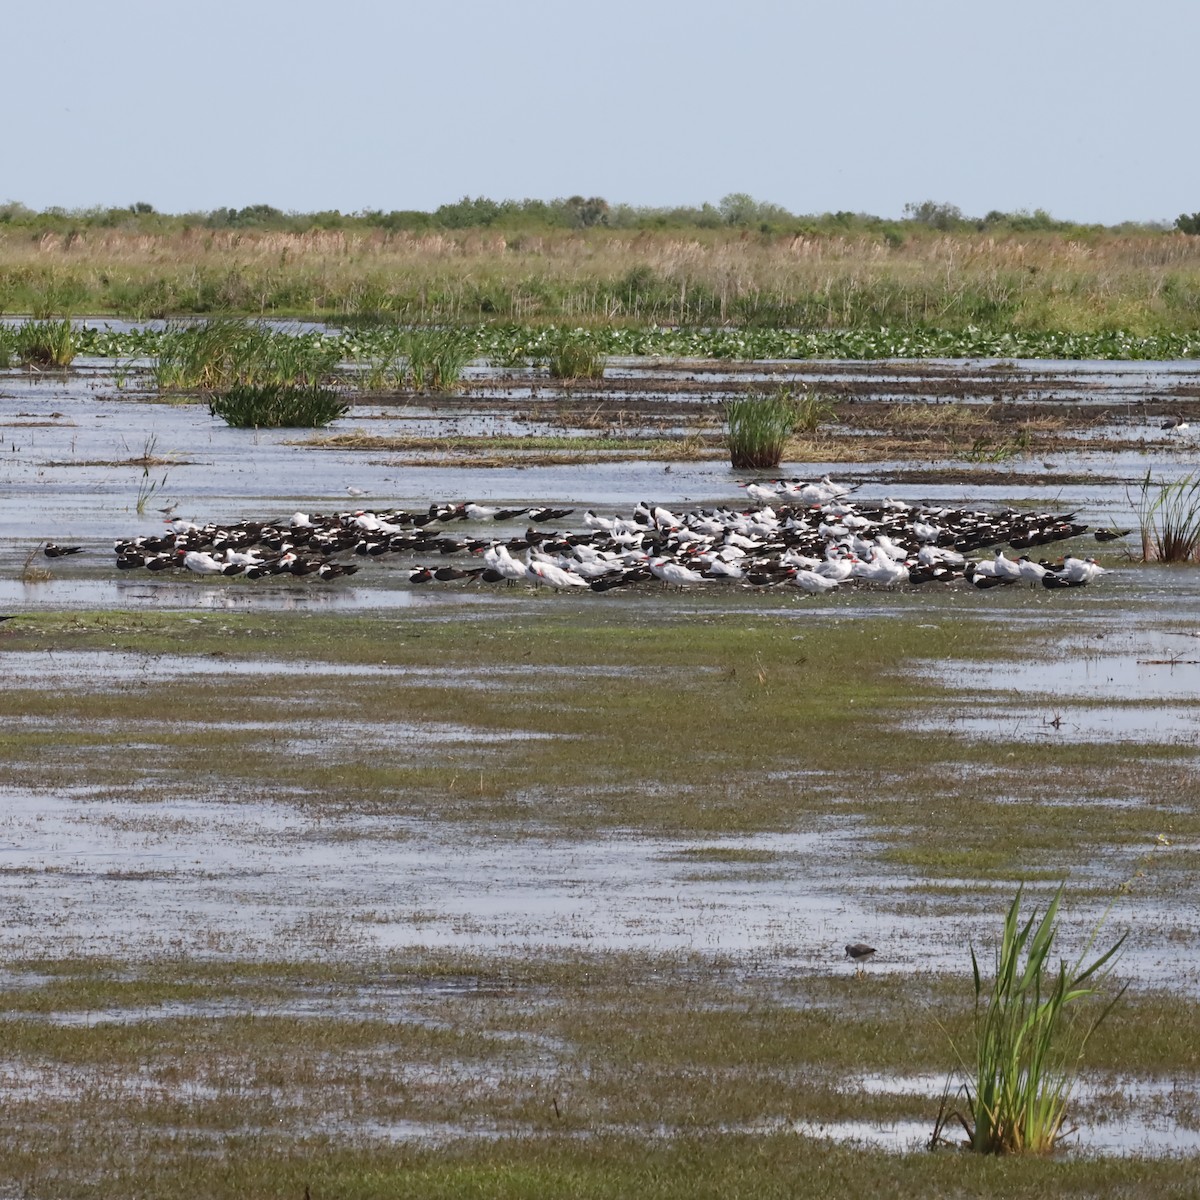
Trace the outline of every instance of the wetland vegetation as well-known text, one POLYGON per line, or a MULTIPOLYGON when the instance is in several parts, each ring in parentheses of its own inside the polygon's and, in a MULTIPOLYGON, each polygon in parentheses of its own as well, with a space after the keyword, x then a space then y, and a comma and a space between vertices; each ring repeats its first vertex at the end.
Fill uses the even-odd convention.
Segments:
MULTIPOLYGON (((975 706, 973 694, 914 669, 923 660, 955 661, 964 680, 1012 659, 1053 659, 1057 622, 1008 625, 980 606, 932 624, 873 617, 800 619, 783 608, 746 618, 695 600, 671 617, 654 606, 618 613, 555 603, 501 619, 450 622, 433 616, 112 612, 28 614, 5 623, 0 644, 11 682, 0 696, 0 790, 41 796, 39 819, 54 821, 53 795, 97 838, 136 839, 167 854, 84 866, 80 884, 102 897, 79 911, 65 864, 6 865, 7 885, 53 889, 62 896, 58 928, 37 931, 38 905, 13 912, 5 936, 5 1179, 33 1195, 94 1194, 89 1179, 163 1195, 309 1189, 312 1195, 452 1194, 468 1184, 484 1195, 605 1194, 819 1195, 887 1175, 902 1195, 952 1194, 966 1186, 1001 1195, 1088 1194, 1115 1176, 1183 1196, 1191 1164, 1088 1159, 983 1165, 923 1152, 887 1157, 825 1140, 846 1121, 935 1123, 938 1077, 954 1065, 947 1038, 968 1045, 975 1008, 961 942, 925 966, 906 947, 905 927, 919 911, 963 931, 996 914, 990 881, 1071 879, 1075 901, 1103 907, 1127 880, 1144 916, 1141 940, 1172 937, 1170 906, 1186 886, 1188 853, 1154 841, 1164 828, 1181 848, 1199 841, 1192 746, 1162 744, 1120 749, 1069 737, 1021 745, 1020 783, 985 793, 956 786, 960 771, 991 779, 996 752, 946 729, 912 732, 912 710, 975 706), (372 856, 441 824, 460 848, 479 837, 548 864, 550 847, 619 836, 662 845, 663 870, 695 876, 706 905, 769 874, 824 890, 855 859, 887 935, 883 959, 858 980, 813 930, 783 927, 757 950, 653 951, 539 943, 518 926, 491 949, 459 950, 438 938, 468 919, 407 888, 404 867, 387 872, 388 897, 244 925, 232 908, 255 903, 237 860, 222 866, 229 817, 250 806, 244 853, 282 857, 323 844, 370 875, 372 856), (156 956, 117 913, 192 876, 231 907, 199 908, 156 956), (809 851, 742 849, 745 839, 800 830, 817 834, 809 851), (840 854, 835 829, 871 831, 840 854), (69 668, 75 686, 56 686, 54 663, 69 668), (389 951, 375 933, 409 930, 389 951), (73 957, 50 953, 83 935, 73 957)), ((1145 978, 1094 1034, 1071 1120, 1094 1133, 1131 1111, 1124 1080, 1141 1080, 1184 1128, 1198 1127, 1196 999, 1145 978)), ((1059 935, 1079 946, 1087 921, 1059 935)))
MULTIPOLYGON (((978 221, 943 216, 947 206, 918 205, 899 223, 847 213, 805 219, 745 199, 709 213, 609 213, 589 225, 565 213, 587 210, 586 204, 558 210, 477 202, 423 221, 391 214, 288 216, 264 207, 232 222, 216 213, 177 217, 134 211, 35 214, 11 204, 0 210, 0 311, 47 316, 78 312, 138 318, 223 313, 309 317, 406 325, 505 324, 635 330, 657 326, 755 331, 755 348, 732 335, 710 339, 710 353, 738 357, 789 357, 799 353, 863 357, 978 354, 1061 357, 1175 357, 1194 348, 1200 310, 1200 239, 1178 229, 1086 227, 1018 214, 992 214, 978 221), (768 338, 779 329, 805 331, 806 337, 768 338)), ((607 353, 688 353, 679 342, 658 334, 645 351, 609 349, 607 353)))
POLYGON ((0 359, 21 365, 5 430, 14 492, 41 523, 0 543, 9 606, 0 625, 0 887, 4 888, 0 1191, 29 1196, 539 1196, 1099 1195, 1118 1190, 1190 1197, 1200 1136, 1200 927, 1193 885, 1200 834, 1192 641, 1200 619, 1188 567, 1137 566, 1119 542, 1112 586, 1084 594, 881 593, 853 609, 827 597, 698 595, 575 599, 457 585, 399 606, 337 606, 287 583, 252 591, 235 580, 119 583, 107 608, 57 596, 110 583, 88 552, 45 566, 39 547, 64 519, 86 523, 89 553, 158 505, 331 510, 368 486, 401 502, 419 471, 483 501, 544 502, 558 462, 585 496, 595 468, 616 459, 615 485, 729 503, 721 404, 785 387, 803 393, 783 452, 789 473, 841 461, 912 495, 996 493, 1064 508, 1122 488, 1131 454, 1169 488, 1189 444, 1159 432, 1160 416, 1198 407, 1191 375, 1131 384, 1017 366, 1015 358, 1185 358, 1199 348, 1200 241, 1180 230, 1080 228, 1031 216, 969 222, 936 206, 890 224, 844 214, 809 220, 739 203, 690 215, 607 213, 592 199, 544 213, 474 201, 439 214, 298 219, 264 209, 197 216, 0 213, 0 306, 35 319, 0 327, 0 359), (1114 983, 1129 989, 1093 1034, 1053 1158, 927 1153, 942 1082, 974 1035, 976 993, 968 966, 1019 885, 1042 908, 1066 882, 1056 941, 1073 961, 1102 911, 1131 931, 1114 983), (233 389, 334 388, 355 421, 306 438, 209 429, 206 402, 233 389), (228 319, 113 330, 61 320, 77 313, 336 317, 338 328, 301 329, 228 319), (988 365, 799 361, 987 355, 988 365), (840 948, 862 937, 880 951, 857 979, 840 948), (53 367, 56 341, 76 356, 73 373, 53 367))

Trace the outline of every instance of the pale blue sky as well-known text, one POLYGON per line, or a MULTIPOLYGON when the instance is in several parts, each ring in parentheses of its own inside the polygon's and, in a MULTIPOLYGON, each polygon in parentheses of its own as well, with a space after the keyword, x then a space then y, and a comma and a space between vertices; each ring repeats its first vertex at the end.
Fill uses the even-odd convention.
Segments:
POLYGON ((906 201, 955 203, 969 215, 1028 207, 1083 221, 1166 220, 1200 209, 1200 160, 1195 123, 1200 4, 1193 0, 1013 0, 983 4, 965 0, 692 0, 645 0, 388 3, 383 0, 207 0, 202 4, 50 0, 18 5, 1 6, 7 110, 0 197, 45 206, 124 205, 141 199, 172 213, 265 202, 289 211, 430 208, 466 195, 546 199, 580 193, 638 205, 700 204, 737 190, 801 213, 846 209, 898 218, 906 201))

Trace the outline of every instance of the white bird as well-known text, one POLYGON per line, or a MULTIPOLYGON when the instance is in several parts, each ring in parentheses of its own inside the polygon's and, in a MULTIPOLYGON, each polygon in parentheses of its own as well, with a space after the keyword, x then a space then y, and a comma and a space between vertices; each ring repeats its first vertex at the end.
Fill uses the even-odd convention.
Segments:
POLYGON ((221 562, 208 553, 196 551, 181 551, 183 566, 190 571, 201 574, 212 575, 232 575, 240 573, 244 568, 240 565, 221 562))
POLYGON ((1039 563, 1032 561, 1027 555, 1019 557, 1018 564, 1020 577, 1034 584, 1040 583, 1048 571, 1039 563))
POLYGON ((1065 555, 1063 569, 1058 573, 1064 578, 1074 582, 1090 583, 1101 575, 1108 573, 1108 570, 1100 566, 1093 557, 1083 560, 1070 555, 1065 555))
POLYGON ((854 569, 857 563, 855 556, 844 553, 831 546, 827 552, 827 560, 814 568, 815 573, 825 578, 840 582, 850 578, 854 573, 854 569))
POLYGON ((755 483, 745 485, 747 495, 752 499, 758 501, 770 501, 778 498, 778 489, 779 488, 755 483))
POLYGON ((875 543, 883 553, 894 561, 903 562, 908 558, 908 553, 905 548, 895 543, 888 535, 881 533, 875 537, 875 543))
POLYGON ((808 570, 798 570, 787 582, 806 592, 817 594, 825 593, 836 589, 839 581, 808 570))
POLYGON ((705 564, 707 578, 724 578, 736 580, 744 579, 746 571, 735 563, 727 562, 714 554, 705 564))
POLYGON ((573 587, 588 587, 588 581, 575 573, 564 570, 553 563, 533 560, 528 565, 529 571, 539 579, 544 580, 557 590, 567 589, 573 587))
POLYGON ((667 585, 682 587, 691 583, 706 583, 710 581, 701 573, 662 557, 649 559, 647 564, 652 573, 667 585))
POLYGON ((1006 579, 1019 579, 1023 577, 1019 564, 1007 558, 1004 554, 1002 549, 998 548, 994 552, 994 560, 993 564, 995 577, 1006 579))
POLYGON ((965 562, 964 556, 955 550, 937 547, 927 542, 918 550, 917 559, 920 564, 926 566, 935 566, 943 564, 950 566, 963 566, 965 562))
MULTIPOLYGON (((500 543, 495 549, 495 553, 492 559, 488 564, 500 573, 506 580, 506 584, 510 585, 530 579, 531 571, 526 564, 512 558, 506 546, 500 543)), ((488 555, 485 551, 485 562, 488 562, 488 555)))

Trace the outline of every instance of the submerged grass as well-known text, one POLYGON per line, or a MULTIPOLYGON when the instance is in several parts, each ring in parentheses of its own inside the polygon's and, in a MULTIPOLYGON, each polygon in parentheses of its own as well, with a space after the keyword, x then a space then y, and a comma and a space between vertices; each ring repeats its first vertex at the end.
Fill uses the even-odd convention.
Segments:
POLYGON ((596 454, 617 455, 671 461, 692 461, 720 456, 718 437, 698 434, 685 438, 650 437, 623 434, 496 436, 455 435, 444 437, 385 437, 353 432, 346 432, 308 440, 303 444, 324 449, 347 449, 417 455, 464 455, 463 462, 478 465, 502 465, 529 455, 561 454, 564 462, 587 461, 596 454))

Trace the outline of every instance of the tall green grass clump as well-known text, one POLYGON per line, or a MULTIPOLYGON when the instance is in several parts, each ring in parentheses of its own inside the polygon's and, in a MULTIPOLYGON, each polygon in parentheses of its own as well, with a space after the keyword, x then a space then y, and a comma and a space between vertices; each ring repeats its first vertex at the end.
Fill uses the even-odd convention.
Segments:
POLYGON ((0 325, 0 369, 10 367, 15 350, 15 340, 13 331, 8 327, 0 325))
POLYGON ((577 333, 564 333, 553 342, 547 361, 550 376, 563 380, 596 379, 604 377, 605 357, 594 340, 577 333))
POLYGON ((467 367, 475 356, 475 345, 470 337, 459 331, 436 331, 412 330, 406 336, 404 346, 408 364, 408 383, 413 390, 419 392, 442 392, 451 390, 460 383, 467 367))
POLYGON ((44 367, 54 366, 63 367, 69 366, 76 354, 75 337, 70 320, 65 319, 58 321, 28 321, 17 327, 12 337, 17 356, 23 364, 44 367))
POLYGON ((964 1087, 969 1116, 959 1118, 967 1133, 969 1150, 986 1154, 1049 1154, 1063 1134, 1068 1103, 1088 1039, 1124 993, 1124 987, 1092 1018, 1078 1006, 1099 995, 1127 934, 1085 966, 1084 958, 1092 951, 1100 926, 1094 929, 1078 960, 1071 966, 1061 960, 1056 968, 1049 964, 1063 888, 1060 884, 1039 923, 1036 912, 1022 924, 1020 916, 1021 888, 1006 914, 994 981, 985 986, 973 947, 971 951, 975 993, 975 1062, 962 1066, 969 1079, 964 1087))
POLYGON ((271 329, 265 326, 227 318, 216 318, 199 324, 174 326, 160 338, 154 369, 155 381, 160 388, 219 389, 239 384, 256 385, 316 386, 338 367, 342 352, 337 342, 271 329))
POLYGON ((349 407, 334 390, 312 385, 302 387, 270 383, 260 385, 240 384, 210 399, 210 413, 223 419, 227 424, 239 428, 323 427, 346 413, 349 407))
POLYGON ((1200 471, 1173 481, 1152 480, 1149 470, 1139 486, 1139 493, 1134 505, 1140 527, 1143 561, 1180 562, 1200 562, 1200 471))
POLYGON ((738 469, 774 468, 781 462, 787 441, 795 429, 797 417, 794 394, 787 388, 781 388, 773 394, 756 394, 728 399, 723 403, 727 424, 727 440, 732 466, 738 469))

